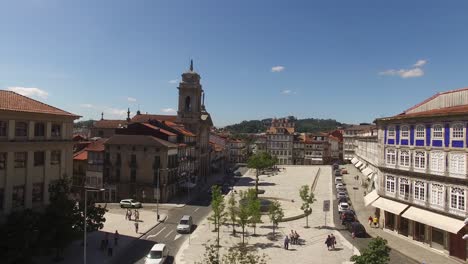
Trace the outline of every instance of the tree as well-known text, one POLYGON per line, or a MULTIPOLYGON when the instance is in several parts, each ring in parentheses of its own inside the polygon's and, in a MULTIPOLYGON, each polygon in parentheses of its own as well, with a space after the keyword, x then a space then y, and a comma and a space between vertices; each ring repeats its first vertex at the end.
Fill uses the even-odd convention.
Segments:
POLYGON ((284 215, 284 213, 280 203, 279 202, 275 200, 270 204, 269 211, 269 217, 273 225, 273 236, 275 233, 275 229, 278 225, 279 222, 283 219, 284 215))
POLYGON ((250 216, 249 222, 253 225, 254 229, 254 235, 256 235, 256 225, 261 222, 261 206, 260 201, 257 196, 255 190, 251 189, 249 189, 247 193, 248 207, 249 212, 250 216))
POLYGON ((213 186, 212 187, 212 199, 211 204, 212 210, 212 214, 209 219, 210 220, 212 221, 215 227, 215 231, 217 232, 217 237, 216 241, 217 243, 217 247, 219 247, 220 235, 220 226, 224 224, 226 217, 224 199, 222 195, 221 189, 219 186, 215 185, 213 186))
POLYGON ((249 222, 250 220, 250 213, 247 193, 243 191, 239 191, 239 196, 240 197, 239 206, 237 212, 237 222, 242 229, 242 246, 246 245, 245 244, 245 228, 249 222))
POLYGON ((235 227, 237 212, 237 202, 234 195, 234 192, 231 192, 231 193, 228 200, 228 209, 227 207, 228 214, 232 224, 233 235, 235 235, 236 231, 235 232, 235 227))
POLYGON ((304 185, 300 187, 299 193, 301 198, 303 202, 302 207, 301 205, 301 210, 303 210, 306 217, 306 226, 308 229, 308 217, 310 213, 311 215, 312 210, 310 206, 317 200, 314 198, 314 194, 311 189, 308 185, 304 185), (309 191, 310 189, 310 193, 309 191))
POLYGON ((265 152, 258 152, 250 157, 247 163, 248 168, 250 168, 255 169, 256 173, 255 186, 255 192, 258 197, 258 184, 260 171, 273 166, 276 164, 276 159, 272 157, 269 153, 265 152))
POLYGON ((389 254, 391 250, 387 245, 387 240, 380 237, 377 237, 372 239, 369 243, 367 248, 361 251, 361 256, 353 255, 350 260, 355 262, 357 264, 387 264, 390 260, 389 254))

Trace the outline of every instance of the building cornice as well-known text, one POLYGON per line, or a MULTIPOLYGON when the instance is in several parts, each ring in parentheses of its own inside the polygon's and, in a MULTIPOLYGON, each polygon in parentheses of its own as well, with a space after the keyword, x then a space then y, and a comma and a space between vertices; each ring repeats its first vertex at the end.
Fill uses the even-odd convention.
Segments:
POLYGON ((424 173, 412 171, 401 170, 379 166, 379 170, 384 173, 389 173, 395 175, 399 175, 423 180, 428 181, 435 181, 440 183, 458 185, 467 185, 468 181, 467 179, 463 179, 445 176, 424 173))

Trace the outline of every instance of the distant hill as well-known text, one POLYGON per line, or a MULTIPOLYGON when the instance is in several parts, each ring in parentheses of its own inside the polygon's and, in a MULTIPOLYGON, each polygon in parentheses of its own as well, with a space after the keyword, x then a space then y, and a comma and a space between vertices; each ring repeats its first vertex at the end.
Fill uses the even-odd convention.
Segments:
POLYGON ((88 128, 92 127, 92 126, 95 121, 96 120, 86 120, 84 121, 79 121, 74 123, 74 128, 88 128))
MULTIPOLYGON (((296 119, 293 117, 287 117, 290 119, 294 119, 296 124, 296 132, 317 132, 328 131, 341 127, 346 126, 346 124, 341 123, 333 119, 320 119, 312 118, 300 119, 296 119)), ((270 125, 272 120, 271 118, 268 119, 243 121, 240 123, 226 126, 225 129, 229 131, 234 134, 243 133, 260 133, 265 132, 270 125)))

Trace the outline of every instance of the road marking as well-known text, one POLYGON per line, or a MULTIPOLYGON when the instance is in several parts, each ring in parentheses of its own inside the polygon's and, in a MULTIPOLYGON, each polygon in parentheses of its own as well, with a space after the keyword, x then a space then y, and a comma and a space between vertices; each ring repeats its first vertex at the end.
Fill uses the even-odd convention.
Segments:
POLYGON ((171 230, 165 237, 166 238, 171 234, 173 234, 171 233, 175 230, 171 230))
POLYGON ((159 232, 154 235, 150 235, 146 237, 149 238, 150 238, 158 236, 165 228, 166 230, 166 227, 162 228, 159 232))
POLYGON ((182 235, 181 234, 177 234, 174 239, 174 241, 181 237, 182 235))
POLYGON ((195 209, 194 212, 197 212, 200 208, 199 207, 195 209))

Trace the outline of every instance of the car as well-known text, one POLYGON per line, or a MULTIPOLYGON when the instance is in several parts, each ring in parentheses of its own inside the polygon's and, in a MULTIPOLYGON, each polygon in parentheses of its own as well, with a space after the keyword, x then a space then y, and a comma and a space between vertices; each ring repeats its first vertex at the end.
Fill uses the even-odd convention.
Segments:
POLYGON ((339 192, 343 192, 347 193, 347 189, 343 187, 340 187, 336 188, 336 191, 339 192))
POLYGON ((344 184, 342 183, 338 183, 337 185, 336 183, 336 188, 344 188, 344 184))
POLYGON ((120 201, 120 207, 123 208, 141 208, 142 206, 143 205, 139 202, 133 199, 124 199, 120 201))
POLYGON ((353 234, 354 237, 362 238, 366 237, 366 231, 364 226, 360 223, 356 221, 354 222, 347 223, 347 227, 349 231, 353 234))
POLYGON ((337 163, 333 164, 333 170, 339 169, 339 164, 335 164, 337 163))
POLYGON ((335 170, 335 174, 333 175, 338 176, 342 176, 341 172, 338 168, 338 170, 335 170))
POLYGON ((341 173, 344 174, 348 174, 348 173, 347 169, 343 169, 345 168, 341 169, 341 173))
POLYGON ((335 180, 335 184, 342 183, 343 183, 343 178, 341 177, 336 177, 335 180))
POLYGON ((336 196, 337 196, 337 199, 343 198, 347 198, 348 197, 346 193, 344 192, 338 192, 336 196))
POLYGON ((161 264, 165 263, 168 257, 169 253, 169 251, 166 245, 162 243, 158 243, 153 246, 147 255, 145 260, 145 264, 161 264))
POLYGON ((236 171, 234 174, 234 176, 242 176, 242 173, 240 171, 236 171))
POLYGON ((354 212, 350 210, 342 212, 341 217, 342 225, 345 225, 347 223, 355 222, 356 218, 354 212))
POLYGON ((189 215, 184 215, 179 222, 179 223, 176 228, 177 232, 182 233, 190 233, 192 230, 193 221, 191 216, 189 215))
POLYGON ((338 207, 338 211, 340 214, 345 211, 349 210, 350 208, 349 204, 346 202, 341 202, 343 203, 339 203, 338 207))
POLYGON ((341 198, 338 198, 338 201, 336 202, 340 203, 345 202, 343 203, 348 203, 348 199, 345 197, 341 198))

